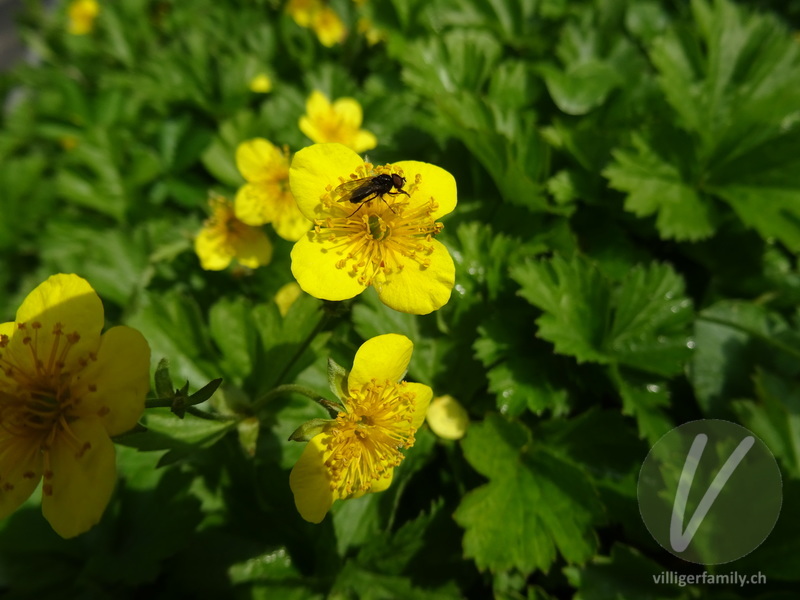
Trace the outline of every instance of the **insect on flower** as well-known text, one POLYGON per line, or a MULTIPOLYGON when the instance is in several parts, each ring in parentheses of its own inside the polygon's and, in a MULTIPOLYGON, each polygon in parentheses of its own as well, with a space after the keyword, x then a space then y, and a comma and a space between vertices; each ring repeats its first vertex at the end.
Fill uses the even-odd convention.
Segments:
POLYGON ((390 174, 383 173, 379 175, 347 181, 335 188, 334 193, 339 196, 338 202, 348 201, 354 204, 359 204, 358 208, 347 217, 352 217, 367 203, 377 198, 381 199, 393 213, 397 214, 384 197, 384 195, 396 196, 402 194, 410 198, 409 194, 402 189, 406 182, 406 178, 396 173, 390 174), (398 190, 393 193, 392 188, 398 190))

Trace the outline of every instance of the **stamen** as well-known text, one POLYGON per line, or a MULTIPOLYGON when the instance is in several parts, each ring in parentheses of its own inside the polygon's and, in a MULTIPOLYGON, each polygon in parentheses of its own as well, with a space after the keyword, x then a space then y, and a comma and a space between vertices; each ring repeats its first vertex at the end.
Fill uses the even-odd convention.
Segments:
POLYGON ((345 401, 345 409, 337 415, 336 425, 329 433, 327 444, 331 452, 326 464, 331 476, 330 487, 344 497, 369 490, 375 482, 388 475, 389 471, 404 459, 400 449, 411 447, 414 441, 414 430, 411 426, 414 408, 413 401, 414 395, 406 391, 404 384, 398 384, 387 381, 379 383, 373 380, 360 392, 345 401))

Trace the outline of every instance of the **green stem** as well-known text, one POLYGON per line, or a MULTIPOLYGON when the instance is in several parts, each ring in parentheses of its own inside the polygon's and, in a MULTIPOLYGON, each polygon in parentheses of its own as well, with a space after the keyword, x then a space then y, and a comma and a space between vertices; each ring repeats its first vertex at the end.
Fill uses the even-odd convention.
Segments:
POLYGON ((760 340, 769 345, 775 348, 783 351, 799 359, 800 359, 800 350, 797 349, 774 338, 764 334, 754 329, 741 325, 737 323, 720 318, 711 316, 705 316, 701 314, 698 316, 698 320, 725 326, 734 329, 738 330, 750 336, 760 340))
POLYGON ((156 398, 154 399, 147 399, 145 403, 145 408, 172 408, 174 402, 174 398, 156 398))
POLYGON ((316 326, 306 338, 286 365, 276 380, 276 386, 281 387, 280 385, 296 362, 306 350, 316 336, 321 332, 328 320, 327 314, 323 314, 316 326))
POLYGON ((185 407, 185 412, 193 415, 199 418, 210 420, 225 422, 235 421, 239 421, 242 417, 231 415, 225 415, 216 413, 212 413, 198 409, 192 406, 185 407))
POLYGON ((304 386, 296 384, 286 384, 280 385, 266 393, 265 395, 255 401, 252 406, 253 412, 258 413, 274 399, 282 395, 287 395, 293 393, 303 395, 316 402, 328 410, 329 414, 334 417, 340 412, 341 408, 320 395, 313 390, 304 386))

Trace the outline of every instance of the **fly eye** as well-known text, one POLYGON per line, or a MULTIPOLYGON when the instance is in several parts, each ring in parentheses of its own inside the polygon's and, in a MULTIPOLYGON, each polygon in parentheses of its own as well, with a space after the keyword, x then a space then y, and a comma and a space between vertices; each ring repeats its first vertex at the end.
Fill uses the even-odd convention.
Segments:
POLYGON ((404 185, 406 181, 406 179, 398 174, 392 174, 392 178, 393 186, 398 189, 401 189, 404 185))

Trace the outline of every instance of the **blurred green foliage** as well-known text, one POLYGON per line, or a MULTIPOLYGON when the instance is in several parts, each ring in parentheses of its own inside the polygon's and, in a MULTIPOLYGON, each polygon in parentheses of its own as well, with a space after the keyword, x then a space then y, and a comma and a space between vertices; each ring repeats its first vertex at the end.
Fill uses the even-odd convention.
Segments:
POLYGON ((104 3, 94 31, 85 37, 66 34, 65 7, 27 0, 19 30, 37 59, 0 75, 0 265, 0 312, 9 321, 25 294, 52 273, 75 272, 88 279, 103 299, 108 323, 124 322, 143 331, 157 360, 168 357, 176 386, 225 379, 211 403, 220 412, 247 414, 255 400, 280 383, 303 383, 328 398, 327 359, 349 366, 361 340, 387 332, 407 334, 416 345, 408 376, 460 400, 473 422, 462 442, 445 442, 423 428, 388 491, 341 503, 319 527, 303 522, 294 508, 287 476, 303 447, 286 439, 302 423, 325 412, 301 397, 282 398, 237 426, 151 409, 143 421, 148 429, 117 440, 120 482, 101 525, 75 540, 60 540, 39 515, 36 497, 0 526, 0 585, 11 598, 509 598, 792 598, 798 584, 800 467, 800 272, 800 42, 800 2, 609 0, 370 0, 362 6, 340 0, 330 2, 350 31, 347 41, 328 50, 286 15, 279 0, 122 0, 104 3), (458 182, 459 204, 440 235, 456 262, 457 278, 450 304, 424 318, 391 312, 370 292, 334 307, 304 296, 284 318, 271 298, 291 277, 288 242, 273 236, 273 263, 255 271, 204 272, 191 248, 211 190, 231 197, 242 180, 233 161, 236 145, 257 135, 296 151, 309 144, 296 125, 313 88, 333 98, 352 96, 364 106, 365 126, 380 139, 370 161, 423 160, 450 170, 458 182), (636 505, 636 475, 651 444, 677 423, 712 417, 737 421, 755 431, 774 451, 784 474, 784 509, 773 535, 747 558, 716 571, 763 572, 769 583, 745 588, 654 586, 651 575, 666 570, 699 571, 664 552, 645 530, 636 505), (371 47, 356 31, 357 18, 367 15, 388 39, 371 47), (247 85, 260 72, 273 79, 272 93, 254 94, 247 85))

